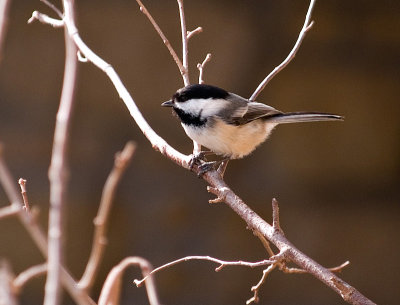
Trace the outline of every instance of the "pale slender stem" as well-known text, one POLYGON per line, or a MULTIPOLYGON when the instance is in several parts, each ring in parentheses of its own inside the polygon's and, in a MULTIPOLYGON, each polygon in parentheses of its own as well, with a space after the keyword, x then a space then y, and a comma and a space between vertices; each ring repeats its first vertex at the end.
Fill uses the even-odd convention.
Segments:
POLYGON ((20 273, 14 280, 13 282, 13 286, 19 294, 25 284, 32 279, 38 277, 38 276, 46 274, 47 270, 47 265, 45 262, 44 264, 36 265, 33 266, 20 273))
POLYGON ((15 293, 15 292, 12 286, 13 278, 14 276, 8 263, 8 262, 2 259, 0 262, 0 304, 5 305, 17 305, 18 303, 15 293))
POLYGON ((211 59, 211 55, 212 54, 208 53, 202 63, 197 65, 197 67, 199 71, 199 84, 203 84, 204 82, 203 76, 204 68, 207 62, 209 62, 211 59))
POLYGON ((257 97, 273 77, 286 67, 289 63, 295 56, 300 47, 301 44, 306 34, 313 24, 311 20, 311 16, 313 8, 314 8, 315 0, 311 0, 306 16, 304 24, 301 30, 297 40, 294 46, 289 54, 286 58, 281 64, 274 68, 272 72, 261 82, 249 99, 250 100, 255 100, 257 97))
POLYGON ((2 58, 2 56, 3 44, 5 39, 5 35, 7 26, 9 6, 10 1, 8 0, 3 0, 1 1, 0 2, 0 62, 2 58))
POLYGON ((181 258, 168 263, 154 269, 146 276, 140 280, 134 280, 134 283, 139 286, 148 279, 148 277, 162 270, 170 267, 177 264, 188 261, 193 260, 203 260, 210 261, 221 265, 214 270, 219 271, 223 268, 227 266, 245 266, 253 268, 268 265, 274 263, 274 261, 268 260, 264 260, 256 262, 234 261, 226 261, 215 258, 208 256, 186 256, 188 257, 181 258))
POLYGON ((79 288, 89 291, 93 285, 104 251, 107 241, 106 233, 108 220, 117 186, 121 180, 122 176, 130 162, 131 158, 132 158, 136 147, 133 142, 128 142, 123 151, 117 154, 115 159, 114 166, 107 179, 104 187, 99 207, 98 213, 94 220, 95 230, 93 240, 91 253, 84 273, 79 283, 79 288))
POLYGON ((24 206, 23 208, 27 211, 31 210, 30 209, 29 201, 28 198, 26 188, 26 180, 22 178, 21 177, 18 181, 19 185, 20 185, 22 198, 23 198, 24 206))
POLYGON ((120 291, 121 285, 121 279, 124 271, 130 266, 139 266, 142 272, 142 276, 148 279, 145 284, 146 284, 146 289, 150 305, 159 305, 160 303, 156 292, 155 285, 153 278, 150 274, 152 267, 150 263, 146 260, 140 257, 128 257, 123 260, 116 266, 112 269, 108 275, 106 280, 101 290, 98 305, 106 305, 119 304, 120 291))
POLYGON ((9 205, 11 206, 5 206, 7 207, 0 208, 0 219, 10 217, 8 216, 13 216, 17 215, 20 211, 20 208, 18 206, 14 205, 9 205))
MULTIPOLYGON (((64 77, 59 109, 57 114, 51 162, 49 170, 50 190, 50 204, 49 217, 48 240, 48 270, 45 289, 44 305, 56 305, 60 303, 61 283, 61 272, 64 254, 63 246, 65 235, 63 228, 63 213, 64 207, 68 173, 66 156, 68 144, 68 138, 70 122, 74 98, 75 84, 77 69, 77 48, 69 34, 67 28, 65 28, 65 46, 66 50, 65 61, 64 77)), ((64 7, 65 19, 73 19, 72 6, 64 7)))
POLYGON ((182 62, 179 58, 177 54, 171 45, 169 41, 162 31, 161 29, 156 22, 149 12, 140 0, 136 0, 139 6, 142 13, 146 15, 146 16, 152 24, 155 29, 161 38, 164 44, 167 48, 172 56, 174 60, 177 65, 183 79, 184 83, 185 83, 186 76, 186 71, 182 62))
POLYGON ((188 55, 188 36, 186 28, 186 23, 183 4, 183 0, 177 0, 180 16, 181 29, 182 49, 182 58, 184 71, 183 78, 185 87, 186 85, 187 87, 190 83, 189 76, 188 55))

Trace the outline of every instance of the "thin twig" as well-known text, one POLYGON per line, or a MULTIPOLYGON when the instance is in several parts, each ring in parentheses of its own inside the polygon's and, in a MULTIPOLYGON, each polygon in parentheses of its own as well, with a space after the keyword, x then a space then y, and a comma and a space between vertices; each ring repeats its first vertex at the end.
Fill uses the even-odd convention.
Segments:
POLYGON ((280 226, 279 206, 278 202, 274 197, 272 200, 272 207, 273 227, 274 229, 279 231, 283 233, 283 231, 280 226))
POLYGON ((188 40, 193 37, 193 36, 202 32, 203 30, 203 28, 201 27, 197 27, 197 28, 191 31, 187 31, 187 38, 188 40))
POLYGON ((211 60, 211 55, 212 54, 208 53, 202 63, 198 63, 197 67, 199 71, 199 84, 203 84, 204 83, 203 76, 204 68, 205 64, 211 60))
POLYGON ((84 273, 79 283, 79 287, 87 291, 90 291, 95 279, 104 251, 107 241, 106 233, 108 220, 117 186, 121 180, 122 176, 130 162, 135 151, 136 145, 132 142, 128 142, 122 152, 118 153, 115 158, 114 166, 107 179, 104 187, 97 215, 94 220, 95 230, 92 245, 91 253, 84 273))
POLYGON ((184 71, 183 77, 184 85, 187 86, 190 84, 189 76, 188 55, 188 36, 186 28, 186 23, 183 4, 183 0, 177 0, 180 16, 182 44, 182 59, 184 71))
POLYGON ((1 259, 0 264, 0 304, 5 305, 16 305, 18 304, 16 296, 12 286, 13 278, 14 276, 9 265, 7 261, 1 259))
POLYGON ((136 0, 140 8, 140 10, 149 20, 161 38, 164 44, 167 48, 172 56, 174 60, 177 65, 184 82, 185 84, 186 72, 186 71, 182 62, 179 58, 177 54, 171 45, 169 41, 160 28, 152 16, 140 0, 136 0))
POLYGON ((214 270, 219 271, 223 268, 227 266, 245 266, 253 268, 268 265, 274 263, 274 261, 268 260, 264 260, 256 262, 234 261, 225 261, 215 258, 208 256, 186 256, 188 257, 181 258, 168 263, 156 268, 149 273, 149 275, 145 277, 140 280, 134 280, 134 282, 138 287, 147 280, 148 276, 152 275, 162 270, 170 267, 177 264, 191 260, 203 260, 210 261, 221 265, 214 270))
POLYGON ((64 16, 61 10, 57 8, 54 4, 46 0, 39 0, 45 4, 57 14, 60 18, 61 19, 65 18, 64 17, 64 16))
POLYGON ((255 100, 257 97, 273 77, 286 67, 289 63, 296 55, 306 34, 311 28, 313 24, 313 21, 311 21, 311 16, 313 8, 314 8, 315 0, 311 0, 306 16, 304 24, 301 30, 297 40, 294 46, 289 54, 283 62, 272 70, 270 73, 259 85, 249 99, 250 100, 255 100))
POLYGON ((23 208, 27 211, 31 210, 30 209, 29 201, 28 198, 26 188, 26 180, 22 178, 21 177, 18 181, 19 184, 21 189, 21 192, 24 204, 23 208))
POLYGON ((14 216, 18 214, 20 212, 20 208, 18 206, 14 205, 9 205, 11 206, 5 206, 7 207, 0 208, 0 219, 5 218, 10 216, 14 216))
POLYGON ((48 16, 48 15, 41 13, 37 11, 35 11, 31 14, 33 15, 28 19, 27 23, 30 24, 34 21, 37 20, 42 23, 44 24, 48 24, 54 27, 55 28, 60 28, 64 26, 64 24, 63 20, 56 19, 48 16))
POLYGON ((47 264, 46 263, 42 264, 33 266, 22 272, 14 279, 13 283, 13 287, 18 294, 19 294, 24 285, 29 281, 34 278, 38 277, 38 276, 46 274, 47 270, 47 264))
MULTIPOLYGON (((50 204, 49 217, 48 240, 48 270, 45 291, 44 305, 57 305, 60 301, 61 272, 63 261, 63 243, 64 237, 63 222, 64 218, 63 215, 68 173, 66 155, 68 144, 68 136, 74 96, 77 67, 77 48, 70 36, 66 27, 64 31, 66 53, 63 86, 61 96, 59 109, 57 113, 51 161, 49 170, 50 190, 50 204)), ((74 19, 74 14, 72 6, 64 6, 65 19, 74 19)))
POLYGON ((123 260, 116 266, 109 273, 101 291, 98 304, 101 305, 106 305, 119 304, 120 291, 121 285, 121 280, 123 273, 127 267, 134 265, 139 266, 142 272, 142 276, 148 279, 146 282, 146 289, 150 305, 160 305, 156 291, 154 281, 152 276, 150 276, 152 268, 151 264, 143 258, 139 257, 128 257, 123 260))
POLYGON ((259 290, 260 288, 264 283, 267 277, 270 273, 277 265, 277 263, 274 263, 263 270, 263 274, 260 280, 256 285, 251 288, 251 290, 254 294, 253 297, 246 301, 246 303, 247 305, 252 303, 253 302, 258 303, 259 299, 259 290))
POLYGON ((0 62, 2 58, 2 56, 3 44, 5 40, 5 36, 6 32, 8 17, 8 13, 10 5, 9 6, 10 0, 2 0, 4 1, 0 1, 0 62))

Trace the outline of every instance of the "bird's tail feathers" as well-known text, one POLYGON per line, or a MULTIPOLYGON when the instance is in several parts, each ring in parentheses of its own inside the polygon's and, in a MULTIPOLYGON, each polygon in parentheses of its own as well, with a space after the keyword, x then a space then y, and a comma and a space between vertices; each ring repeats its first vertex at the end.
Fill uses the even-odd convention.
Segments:
POLYGON ((292 112, 290 113, 282 113, 274 115, 268 117, 267 120, 278 124, 285 123, 310 122, 319 121, 331 121, 344 120, 344 117, 338 115, 326 113, 308 112, 292 112))

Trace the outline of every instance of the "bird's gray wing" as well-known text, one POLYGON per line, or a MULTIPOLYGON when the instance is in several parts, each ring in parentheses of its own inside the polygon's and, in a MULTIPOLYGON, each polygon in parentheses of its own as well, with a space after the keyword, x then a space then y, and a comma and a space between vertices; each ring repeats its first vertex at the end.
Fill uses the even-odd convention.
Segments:
POLYGON ((249 102, 248 105, 248 109, 246 113, 244 115, 242 119, 242 124, 245 124, 260 118, 265 118, 279 114, 283 113, 282 112, 277 110, 274 108, 270 106, 261 103, 253 102, 249 102))
POLYGON ((227 99, 230 103, 230 107, 222 111, 218 116, 226 122, 230 124, 237 125, 243 125, 260 118, 265 117, 276 115, 281 113, 281 112, 270 106, 260 103, 255 102, 251 102, 237 95, 230 93, 227 99))

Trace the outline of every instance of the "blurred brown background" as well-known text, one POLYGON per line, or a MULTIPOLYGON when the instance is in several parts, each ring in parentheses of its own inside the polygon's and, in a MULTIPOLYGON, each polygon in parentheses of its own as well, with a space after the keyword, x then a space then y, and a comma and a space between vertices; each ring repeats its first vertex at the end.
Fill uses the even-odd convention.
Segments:
MULTIPOLYGON (((307 35, 295 60, 269 84, 257 100, 285 111, 311 110, 343 114, 347 119, 342 123, 321 123, 278 126, 269 141, 244 160, 230 162, 225 179, 251 207, 267 220, 271 219, 271 198, 275 197, 280 201, 282 225, 288 238, 304 252, 325 266, 335 266, 349 259, 352 263, 340 276, 378 304, 398 304, 400 296, 399 282, 400 176, 399 76, 400 60, 400 1, 347 1, 319 0, 313 13, 314 27, 307 35)), ((259 260, 265 258, 265 251, 240 218, 223 204, 209 206, 205 183, 154 151, 134 123, 107 77, 91 64, 80 64, 69 156, 71 176, 68 195, 67 265, 76 278, 81 277, 90 249, 94 218, 104 182, 113 163, 113 155, 131 138, 138 143, 137 153, 118 191, 109 226, 109 243, 94 294, 96 300, 100 286, 111 267, 127 256, 138 255, 147 258, 156 266, 187 255, 209 255, 228 260, 259 260)), ((64 64, 63 31, 39 23, 25 24, 34 9, 55 15, 37 0, 11 2, 9 26, 0 64, 0 140, 5 146, 7 162, 16 178, 27 178, 30 202, 41 209, 41 221, 46 227, 49 185, 47 177, 56 111, 58 107, 64 64)), ((198 73, 195 66, 210 51, 213 57, 205 71, 205 81, 248 98, 264 77, 287 56, 298 36, 308 7, 309 1, 197 1, 185 0, 188 30, 202 25, 204 32, 190 40, 191 81, 196 82, 198 73)), ((83 1, 77 1, 77 20, 81 35, 87 44, 114 67, 152 127, 173 146, 190 154, 191 144, 175 118, 159 104, 169 98, 182 83, 177 67, 149 22, 140 12, 135 1, 83 1)), ((215 274, 215 265, 207 262, 187 262, 157 274, 159 294, 163 304, 244 304, 251 295, 250 289, 260 278, 262 270, 232 267, 215 274)), ((344 304, 340 297, 309 275, 287 275, 277 271, 271 274, 261 292, 261 304, 344 304)), ((9 258, 16 273, 44 260, 16 219, 0 220, 0 257, 9 258)), ((180 51, 180 30, 176 0, 149 0, 145 3, 176 49, 180 51)), ((144 288, 137 289, 131 282, 141 274, 134 270, 127 272, 122 304, 147 304, 144 288)), ((29 282, 22 295, 21 304, 42 303, 44 278, 29 282)), ((5 207, 9 201, 0 189, 0 204, 5 207)), ((72 303, 66 296, 64 304, 72 303)))

